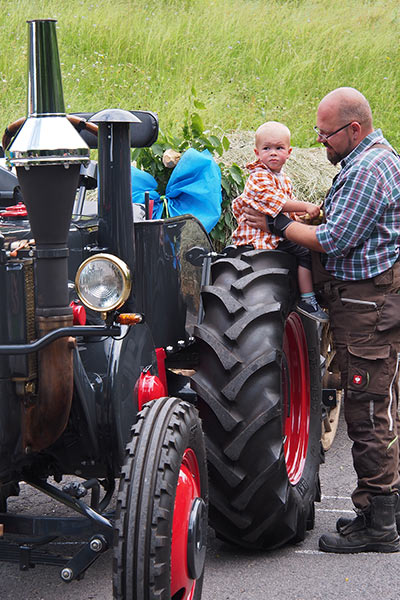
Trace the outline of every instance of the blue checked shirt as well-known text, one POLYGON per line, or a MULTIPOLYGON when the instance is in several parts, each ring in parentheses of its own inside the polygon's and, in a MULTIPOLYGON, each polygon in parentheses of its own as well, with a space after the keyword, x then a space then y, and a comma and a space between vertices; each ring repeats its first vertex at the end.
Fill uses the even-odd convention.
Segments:
POLYGON ((341 163, 342 169, 334 179, 333 184, 325 200, 326 223, 317 227, 316 232, 318 240, 326 252, 322 257, 325 268, 335 277, 342 280, 357 280, 370 278, 390 268, 399 257, 400 235, 400 158, 388 150, 377 147, 372 149, 373 144, 382 143, 391 148, 379 129, 366 137, 341 163))

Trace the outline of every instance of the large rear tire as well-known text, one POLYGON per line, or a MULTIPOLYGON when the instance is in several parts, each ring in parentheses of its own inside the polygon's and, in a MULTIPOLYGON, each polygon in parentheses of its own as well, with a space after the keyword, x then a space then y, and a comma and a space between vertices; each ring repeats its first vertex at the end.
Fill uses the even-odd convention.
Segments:
POLYGON ((132 440, 127 446, 126 460, 122 469, 116 514, 113 572, 114 598, 118 600, 199 600, 201 596, 206 546, 207 516, 207 477, 204 441, 199 417, 195 408, 188 403, 175 398, 162 398, 146 405, 138 416, 138 421, 132 429, 132 440))
POLYGON ((275 548, 289 541, 301 541, 314 523, 314 501, 320 499, 319 466, 321 459, 321 382, 319 344, 319 324, 294 312, 297 296, 296 266, 293 256, 279 251, 249 251, 238 257, 218 260, 212 266, 212 285, 205 287, 202 296, 205 317, 202 324, 195 328, 200 358, 192 384, 199 397, 199 410, 206 436, 210 489, 210 523, 219 537, 236 544, 253 549, 275 548))

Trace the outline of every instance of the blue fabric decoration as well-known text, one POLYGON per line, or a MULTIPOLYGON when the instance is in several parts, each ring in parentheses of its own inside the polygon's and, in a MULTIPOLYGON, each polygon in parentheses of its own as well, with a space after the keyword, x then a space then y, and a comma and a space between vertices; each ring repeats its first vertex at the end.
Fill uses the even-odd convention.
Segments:
MULTIPOLYGON (((189 149, 182 156, 173 171, 166 188, 166 198, 170 217, 186 214, 192 214, 202 223, 207 232, 211 231, 218 221, 221 213, 222 194, 221 189, 221 172, 208 149, 201 152, 194 149, 189 149)), ((132 167, 132 190, 133 202, 139 202, 144 203, 144 191, 150 191, 150 198, 154 200, 153 219, 161 218, 163 204, 156 190, 157 184, 154 178, 149 174, 132 167)))
POLYGON ((145 204, 144 193, 148 190, 151 200, 154 200, 153 215, 152 219, 160 219, 163 211, 163 203, 160 198, 160 196, 156 190, 158 184, 154 177, 150 174, 137 168, 132 166, 131 169, 132 197, 132 202, 135 203, 145 204))
POLYGON ((194 149, 189 149, 182 156, 174 169, 166 189, 169 213, 171 217, 183 214, 193 214, 202 224, 208 233, 220 219, 222 196, 221 189, 221 172, 208 149, 201 152, 194 149))

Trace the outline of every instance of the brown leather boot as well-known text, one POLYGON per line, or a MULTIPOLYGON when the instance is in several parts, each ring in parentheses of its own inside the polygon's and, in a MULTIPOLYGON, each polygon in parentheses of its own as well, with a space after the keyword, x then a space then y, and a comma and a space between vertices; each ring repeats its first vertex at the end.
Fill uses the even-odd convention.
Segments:
POLYGON ((326 552, 339 553, 382 552, 382 553, 397 552, 400 548, 400 539, 398 535, 395 520, 395 513, 398 497, 396 493, 390 495, 380 495, 372 498, 371 503, 370 510, 363 513, 362 520, 365 522, 361 525, 360 518, 357 523, 357 529, 354 528, 346 533, 326 534, 322 536, 319 541, 319 549, 326 552))

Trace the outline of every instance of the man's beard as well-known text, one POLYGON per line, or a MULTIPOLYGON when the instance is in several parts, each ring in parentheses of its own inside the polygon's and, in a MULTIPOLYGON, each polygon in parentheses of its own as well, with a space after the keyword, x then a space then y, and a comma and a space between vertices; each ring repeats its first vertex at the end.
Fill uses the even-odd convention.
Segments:
POLYGON ((339 154, 335 151, 334 151, 332 147, 326 147, 327 158, 333 165, 337 165, 341 160, 347 156, 347 153, 344 155, 339 154))
POLYGON ((349 144, 344 152, 340 153, 336 152, 333 148, 332 146, 326 145, 324 144, 326 149, 327 157, 328 160, 334 165, 336 165, 347 156, 349 155, 352 150, 352 148, 350 144, 349 144))

